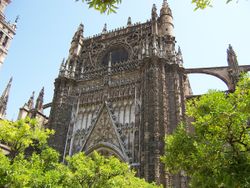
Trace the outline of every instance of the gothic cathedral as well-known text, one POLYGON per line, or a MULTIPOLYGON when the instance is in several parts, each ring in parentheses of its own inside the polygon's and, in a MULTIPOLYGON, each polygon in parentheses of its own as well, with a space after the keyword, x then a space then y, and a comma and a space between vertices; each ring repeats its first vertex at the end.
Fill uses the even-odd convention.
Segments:
POLYGON ((164 135, 172 133, 180 122, 184 120, 185 102, 192 94, 187 74, 196 73, 210 74, 223 80, 227 85, 229 90, 233 90, 240 71, 249 70, 250 66, 238 66, 237 57, 230 45, 228 51, 228 66, 214 68, 214 67, 199 69, 184 69, 183 60, 180 48, 176 51, 173 19, 171 11, 166 1, 164 0, 158 17, 155 5, 153 5, 150 22, 132 24, 129 17, 127 26, 109 32, 105 24, 102 33, 88 38, 84 38, 84 27, 81 23, 73 37, 67 60, 63 61, 58 76, 55 81, 54 97, 51 106, 51 111, 48 126, 56 131, 49 143, 60 152, 63 160, 68 155, 72 155, 78 152, 85 152, 88 156, 95 150, 107 156, 112 155, 129 164, 137 171, 137 175, 150 182, 154 181, 167 187, 186 187, 186 179, 182 174, 173 176, 165 171, 160 159, 164 151, 164 135))
MULTIPOLYGON (((88 156, 95 150, 106 156, 114 156, 127 163, 136 171, 138 176, 149 182, 153 181, 166 187, 187 188, 187 179, 184 174, 172 175, 166 172, 160 158, 164 153, 164 137, 173 132, 181 121, 185 121, 185 101, 193 97, 187 74, 199 73, 212 75, 222 80, 228 87, 228 91, 234 91, 236 83, 241 72, 250 71, 250 65, 238 65, 236 54, 230 44, 227 53, 228 66, 186 69, 183 65, 183 60, 180 48, 176 49, 176 40, 173 32, 174 28, 172 13, 166 0, 163 1, 159 17, 155 5, 153 5, 150 21, 133 24, 130 17, 126 26, 109 32, 105 23, 102 33, 88 38, 84 37, 84 25, 80 24, 72 40, 67 60, 63 60, 58 76, 55 81, 54 97, 52 103, 43 104, 44 87, 40 92, 34 104, 34 92, 26 104, 20 109, 18 119, 29 117, 38 119, 39 124, 47 126, 57 132, 50 140, 50 145, 60 152, 62 161, 69 155, 70 156, 78 152, 85 152, 88 156), (43 109, 51 107, 49 119, 44 113, 43 109)), ((11 0, 0 0, 0 68, 7 54, 10 42, 15 34, 17 18, 14 24, 6 22, 4 14, 5 7, 9 4, 11 0)), ((11 78, 0 98, 0 119, 4 119, 12 80, 11 78)), ((7 151, 4 145, 0 146, 7 151)))

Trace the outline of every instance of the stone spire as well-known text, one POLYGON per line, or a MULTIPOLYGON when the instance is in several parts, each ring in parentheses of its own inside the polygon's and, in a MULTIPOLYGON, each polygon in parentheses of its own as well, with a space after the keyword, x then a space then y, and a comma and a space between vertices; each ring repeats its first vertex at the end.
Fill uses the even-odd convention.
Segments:
POLYGON ((5 89, 2 94, 2 95, 0 99, 0 119, 3 119, 5 117, 6 113, 7 106, 9 95, 12 82, 12 77, 11 77, 5 89))
POLYGON ((84 25, 81 23, 78 28, 73 37, 71 42, 71 46, 69 52, 70 55, 78 55, 80 51, 81 47, 81 45, 82 41, 81 41, 83 38, 84 29, 84 25))
POLYGON ((35 92, 33 91, 31 96, 27 103, 27 107, 30 109, 33 109, 34 107, 34 96, 35 92))
POLYGON ((239 78, 240 74, 239 66, 238 65, 237 56, 230 43, 229 46, 227 50, 227 59, 228 65, 230 69, 229 68, 229 73, 231 77, 232 82, 235 86, 239 78))
POLYGON ((227 61, 229 66, 232 67, 238 66, 237 56, 234 50, 233 49, 233 48, 230 43, 229 46, 227 50, 227 61))
POLYGON ((40 92, 38 97, 36 101, 35 109, 41 112, 43 111, 43 105, 44 91, 44 87, 43 87, 40 92))
POLYGON ((158 25, 157 21, 158 17, 156 5, 154 4, 153 4, 151 13, 152 27, 151 25, 152 29, 152 33, 154 34, 158 34, 158 25))
POLYGON ((163 0, 162 8, 161 8, 160 12, 160 16, 165 15, 163 14, 168 14, 172 16, 172 12, 167 2, 167 0, 163 0))
POLYGON ((177 63, 181 66, 183 66, 183 58, 180 46, 178 46, 178 50, 176 55, 177 59, 177 63))
POLYGON ((158 16, 157 11, 156 5, 154 4, 153 4, 151 12, 152 20, 156 20, 158 16))

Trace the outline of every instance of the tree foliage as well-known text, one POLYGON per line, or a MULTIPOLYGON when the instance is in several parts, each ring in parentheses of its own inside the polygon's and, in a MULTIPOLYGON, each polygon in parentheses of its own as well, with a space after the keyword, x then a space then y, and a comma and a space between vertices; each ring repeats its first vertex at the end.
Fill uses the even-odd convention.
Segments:
MULTIPOLYGON (((195 10, 200 9, 204 9, 208 7, 212 7, 212 0, 192 0, 192 2, 195 6, 195 10)), ((226 3, 228 3, 234 0, 226 0, 226 3)))
POLYGON ((16 157, 19 153, 23 153, 28 147, 33 147, 37 149, 41 149, 47 144, 47 140, 50 135, 54 133, 54 131, 48 129, 44 129, 40 127, 34 119, 27 118, 25 119, 14 122, 3 120, 0 123, 0 143, 2 142, 7 145, 10 149, 10 156, 12 159, 16 157))
MULTIPOLYGON (((105 13, 109 14, 112 13, 116 13, 116 11, 118 8, 118 4, 119 4, 123 1, 121 0, 82 0, 83 3, 87 3, 89 7, 89 8, 93 8, 101 13, 105 13)), ((78 1, 80 0, 76 0, 74 1, 78 1)))
POLYGON ((6 157, 0 148, 0 187, 46 187, 93 188, 118 188, 122 187, 127 188, 133 187, 144 188, 156 188, 156 185, 147 183, 142 179, 135 177, 135 173, 129 168, 128 164, 120 162, 119 160, 113 157, 107 158, 104 157, 95 152, 90 157, 83 154, 85 153, 79 153, 71 157, 67 157, 66 161, 67 165, 59 162, 59 154, 47 145, 47 138, 54 132, 47 129, 43 129, 37 126, 35 120, 27 119, 25 120, 20 120, 16 122, 0 121, 0 142, 9 146, 11 150, 10 155, 6 157), (28 155, 24 152, 31 147, 33 152, 28 155))
MULTIPOLYGON (((105 13, 109 14, 112 13, 116 13, 117 8, 118 10, 118 5, 122 3, 122 0, 82 0, 83 3, 87 3, 88 7, 91 8, 92 8, 100 12, 101 13, 105 13)), ((212 0, 193 0, 191 1, 195 6, 195 10, 200 9, 204 9, 212 6, 212 0)), ((226 4, 234 0, 225 0, 226 4)), ((81 1, 79 0, 74 0, 77 1, 81 1)))
POLYGON ((207 94, 200 97, 200 98, 188 101, 187 108, 187 116, 192 117, 193 119, 191 128, 185 124, 181 124, 177 129, 173 135, 166 137, 165 156, 162 158, 166 166, 167 170, 173 173, 178 173, 184 170, 190 178, 190 183, 191 187, 250 187, 250 100, 250 80, 249 76, 244 76, 239 82, 235 92, 227 94, 217 91, 211 91, 207 94))

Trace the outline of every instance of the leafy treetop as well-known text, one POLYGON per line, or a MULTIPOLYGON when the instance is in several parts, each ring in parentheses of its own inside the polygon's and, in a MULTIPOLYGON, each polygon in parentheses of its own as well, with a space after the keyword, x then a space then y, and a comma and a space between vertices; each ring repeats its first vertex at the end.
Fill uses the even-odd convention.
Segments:
POLYGON ((154 184, 147 183, 145 180, 135 177, 135 172, 131 170, 128 164, 120 162, 117 158, 114 157, 106 158, 93 151, 92 156, 87 156, 83 153, 79 153, 71 157, 67 157, 66 161, 67 165, 63 163, 59 162, 59 154, 53 149, 48 146, 47 141, 49 135, 53 133, 53 131, 39 127, 35 120, 29 119, 15 121, 14 122, 6 121, 0 121, 0 142, 9 146, 10 150, 10 155, 6 157, 0 148, 0 187, 50 187, 61 188, 65 187, 72 188, 118 188, 122 187, 127 188, 133 187, 144 188, 154 188, 159 187, 154 184), (28 156, 26 150, 31 148, 30 152, 28 156))
POLYGON ((227 94, 217 91, 211 91, 207 94, 193 100, 187 102, 187 115, 189 119, 193 119, 191 127, 183 123, 178 127, 174 134, 166 137, 165 155, 162 158, 166 166, 167 170, 173 173, 179 173, 184 171, 190 178, 190 187, 250 187, 250 97, 250 78, 246 74, 239 82, 235 92, 227 94))
MULTIPOLYGON (((100 12, 101 13, 105 13, 109 14, 112 13, 116 13, 117 8, 118 10, 118 5, 122 3, 122 0, 83 0, 81 1, 88 4, 89 8, 92 8, 100 12)), ((195 5, 195 10, 200 9, 204 9, 212 6, 212 1, 210 0, 194 0, 190 1, 195 5)), ((234 0, 226 0, 226 4, 232 1, 234 0)), ((76 0, 74 1, 78 1, 80 0, 76 0)))

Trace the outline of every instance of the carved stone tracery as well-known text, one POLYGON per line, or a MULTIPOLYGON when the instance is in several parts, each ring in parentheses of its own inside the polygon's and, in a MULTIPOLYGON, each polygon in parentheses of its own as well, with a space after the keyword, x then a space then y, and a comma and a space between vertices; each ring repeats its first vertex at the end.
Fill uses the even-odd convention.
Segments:
POLYGON ((69 58, 61 66, 59 75, 55 82, 55 91, 50 118, 50 126, 57 131, 52 141, 53 146, 66 156, 83 151, 90 155, 95 149, 106 156, 114 155, 123 161, 127 162, 137 171, 137 175, 151 182, 161 183, 166 187, 186 187, 185 173, 176 176, 166 172, 160 158, 164 151, 164 136, 173 132, 180 121, 185 119, 184 115, 186 98, 193 94, 186 74, 193 73, 202 73, 214 75, 222 79, 230 89, 234 88, 237 75, 242 71, 250 70, 250 66, 239 66, 234 52, 231 47, 228 52, 230 62, 228 67, 193 69, 184 69, 181 49, 175 50, 175 38, 172 33, 173 27, 171 11, 165 1, 159 18, 154 6, 152 12, 152 19, 142 24, 137 23, 132 25, 130 21, 128 26, 111 31, 104 30, 101 34, 88 38, 80 37, 82 29, 77 32, 78 44, 75 37, 69 58), (112 62, 112 52, 123 54, 121 58, 113 58, 117 60, 112 62), (108 62, 108 55, 111 55, 111 63, 108 62))

